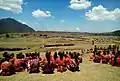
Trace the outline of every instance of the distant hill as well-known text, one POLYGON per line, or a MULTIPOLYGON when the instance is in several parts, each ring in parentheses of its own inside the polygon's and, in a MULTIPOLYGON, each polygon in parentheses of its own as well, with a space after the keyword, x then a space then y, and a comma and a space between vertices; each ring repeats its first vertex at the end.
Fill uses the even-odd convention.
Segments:
POLYGON ((112 34, 112 35, 116 36, 120 36, 120 30, 115 30, 117 31, 113 31, 112 34))
POLYGON ((10 18, 5 18, 7 19, 1 19, 0 22, 0 33, 20 33, 29 32, 33 32, 36 31, 25 24, 23 24, 19 22, 14 19, 10 18))

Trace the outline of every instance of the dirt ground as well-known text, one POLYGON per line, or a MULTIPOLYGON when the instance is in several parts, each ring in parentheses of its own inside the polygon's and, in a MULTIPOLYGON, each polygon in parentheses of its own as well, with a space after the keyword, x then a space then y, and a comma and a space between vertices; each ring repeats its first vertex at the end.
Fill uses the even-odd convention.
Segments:
MULTIPOLYGON (((80 64, 80 72, 72 72, 68 71, 63 73, 54 72, 56 73, 49 75, 50 74, 44 75, 41 72, 37 74, 29 74, 26 72, 22 72, 14 74, 16 75, 8 76, 0 76, 0 81, 120 81, 120 68, 118 67, 114 67, 110 65, 106 64, 100 64, 94 63, 90 61, 89 60, 89 56, 90 54, 85 51, 83 57, 83 62, 84 63, 80 64)), ((5 38, 0 38, 0 47, 30 47, 31 49, 19 51, 12 51, 8 53, 12 53, 12 52, 16 54, 20 52, 24 53, 28 52, 32 52, 35 51, 40 52, 41 56, 44 56, 44 52, 47 50, 52 51, 52 52, 64 50, 65 51, 73 51, 82 52, 79 50, 84 49, 88 49, 93 48, 93 45, 91 45, 91 39, 96 38, 102 38, 100 37, 88 37, 84 40, 80 38, 46 38, 31 37, 28 37, 24 38, 14 38, 12 39, 10 38, 6 40, 5 38), (44 48, 43 46, 46 44, 57 44, 59 43, 72 43, 76 45, 72 46, 68 46, 56 47, 44 48)), ((99 41, 95 42, 96 44, 97 45, 106 47, 107 46, 110 44, 114 44, 114 40, 107 42, 101 42, 99 41)), ((4 52, 0 52, 1 54, 4 52)), ((106 38, 105 36, 104 38, 106 38)))

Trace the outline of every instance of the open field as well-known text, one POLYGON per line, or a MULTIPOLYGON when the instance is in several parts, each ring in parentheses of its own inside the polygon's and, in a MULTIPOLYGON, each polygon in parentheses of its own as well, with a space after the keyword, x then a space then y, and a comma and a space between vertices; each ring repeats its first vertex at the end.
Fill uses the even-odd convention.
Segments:
MULTIPOLYGON (((55 37, 43 37, 35 36, 29 35, 31 36, 20 37, 22 36, 17 36, 12 38, 8 38, 2 37, 0 39, 0 47, 9 48, 15 48, 19 47, 24 48, 31 48, 29 49, 18 51, 9 51, 9 53, 14 53, 16 54, 20 52, 26 53, 27 52, 34 52, 32 51, 40 52, 41 56, 44 56, 46 50, 54 52, 57 51, 76 51, 81 53, 80 49, 81 50, 85 50, 83 54, 83 62, 80 66, 81 71, 79 72, 75 72, 75 73, 68 71, 64 73, 59 73, 55 72, 54 74, 50 75, 44 75, 40 73, 38 74, 29 74, 26 72, 22 72, 15 74, 16 75, 6 77, 0 76, 0 81, 120 81, 120 68, 118 67, 114 67, 110 65, 106 64, 100 64, 94 63, 89 61, 89 55, 90 54, 86 53, 86 49, 94 48, 93 47, 92 43, 91 45, 91 40, 95 39, 95 43, 96 45, 105 47, 109 45, 110 44, 119 44, 119 40, 115 39, 118 37, 99 36, 77 36, 73 35, 73 37, 63 37, 59 36, 55 37), (74 44, 74 46, 66 46, 52 47, 46 48, 43 46, 47 44, 74 44)), ((0 55, 2 55, 3 51, 1 53, 0 51, 0 55)))

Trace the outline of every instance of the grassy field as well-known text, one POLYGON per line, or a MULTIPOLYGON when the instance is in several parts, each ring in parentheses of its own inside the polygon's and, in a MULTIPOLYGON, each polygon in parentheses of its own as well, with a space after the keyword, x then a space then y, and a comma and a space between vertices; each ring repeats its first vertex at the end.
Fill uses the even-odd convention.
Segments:
MULTIPOLYGON (((40 73, 36 74, 29 74, 26 72, 21 72, 16 74, 12 76, 8 76, 6 77, 0 76, 0 81, 120 81, 120 68, 118 67, 114 67, 110 65, 103 64, 99 64, 95 63, 89 61, 89 53, 88 55, 85 51, 83 57, 83 62, 84 63, 80 64, 80 72, 72 72, 68 71, 64 73, 60 73, 56 72, 54 74, 50 75, 44 75, 40 73)), ((44 56, 45 51, 48 50, 53 52, 62 50, 69 51, 75 51, 80 52, 81 49, 89 49, 94 47, 91 44, 91 39, 95 39, 102 40, 99 38, 108 38, 106 37, 92 36, 84 37, 84 41, 83 38, 68 38, 54 37, 50 38, 40 37, 29 36, 27 37, 23 37, 7 38, 3 38, 5 37, 0 38, 0 47, 10 48, 15 47, 13 48, 19 47, 26 48, 30 47, 31 49, 24 50, 20 51, 11 51, 8 53, 14 53, 16 54, 20 52, 24 52, 23 53, 36 51, 41 53, 41 56, 44 56), (73 46, 64 46, 56 47, 44 48, 44 45, 49 44, 60 44, 63 43, 65 44, 68 43, 76 44, 73 46)), ((114 44, 115 39, 110 41, 106 39, 109 42, 103 42, 99 41, 95 42, 97 45, 102 46, 108 46, 110 44, 114 44)), ((0 54, 1 56, 3 52, 0 52, 0 54)))

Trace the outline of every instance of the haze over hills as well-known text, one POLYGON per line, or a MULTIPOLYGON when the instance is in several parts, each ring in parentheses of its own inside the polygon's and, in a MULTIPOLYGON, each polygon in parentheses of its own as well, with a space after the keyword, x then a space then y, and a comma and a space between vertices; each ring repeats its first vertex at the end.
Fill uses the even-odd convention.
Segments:
POLYGON ((14 19, 10 18, 5 18, 7 19, 1 19, 0 22, 0 33, 17 33, 30 32, 34 32, 35 30, 25 24, 23 24, 19 22, 14 19))
MULTIPOLYGON (((35 30, 27 25, 25 24, 23 24, 14 19, 10 18, 5 18, 7 19, 1 19, 0 22, 0 33, 18 33, 31 32, 35 32, 35 30)), ((73 33, 86 34, 99 35, 106 35, 110 36, 108 35, 120 36, 120 30, 115 30, 117 31, 110 32, 100 33, 96 33, 82 32, 75 32, 73 33)), ((40 30, 42 31, 36 31, 39 32, 54 32, 52 33, 57 32, 59 33, 59 31, 44 31, 40 30)), ((62 33, 69 33, 71 32, 66 32, 62 31, 64 32, 60 31, 62 33)))

